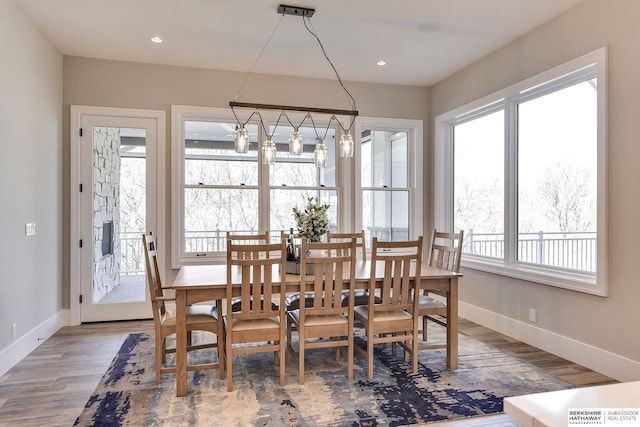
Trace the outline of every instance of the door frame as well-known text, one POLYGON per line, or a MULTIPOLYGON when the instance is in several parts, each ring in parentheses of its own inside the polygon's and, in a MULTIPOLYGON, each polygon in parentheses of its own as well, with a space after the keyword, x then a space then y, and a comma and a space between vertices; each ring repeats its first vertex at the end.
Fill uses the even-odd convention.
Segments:
MULTIPOLYGON (((148 221, 147 228, 159 231, 156 237, 160 246, 165 245, 161 237, 166 229, 166 169, 165 165, 166 151, 166 112, 162 110, 150 110, 122 108, 70 105, 70 112, 70 277, 69 305, 70 309, 69 324, 74 326, 81 324, 81 308, 80 297, 82 293, 81 280, 81 250, 92 250, 92 245, 87 244, 81 249, 79 244, 80 240, 91 241, 92 237, 82 235, 81 215, 82 211, 81 185, 91 188, 90 183, 83 183, 81 175, 81 141, 80 131, 83 116, 101 116, 119 118, 142 118, 155 120, 155 131, 157 136, 155 174, 155 178, 152 182, 156 188, 148 186, 155 194, 155 221, 148 221)), ((164 268, 162 262, 160 268, 164 268)))

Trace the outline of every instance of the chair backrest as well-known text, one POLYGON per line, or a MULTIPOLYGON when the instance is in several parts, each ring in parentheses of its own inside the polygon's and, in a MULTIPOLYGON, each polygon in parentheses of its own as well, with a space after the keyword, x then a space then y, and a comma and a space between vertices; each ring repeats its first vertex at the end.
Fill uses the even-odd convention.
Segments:
POLYGON ((274 279, 279 279, 280 273, 286 271, 285 251, 286 247, 285 242, 270 244, 236 244, 230 240, 227 249, 227 314, 230 319, 262 319, 281 315, 279 310, 284 310, 284 298, 285 292, 280 293, 281 303, 276 306, 271 304, 274 293, 274 279), (233 287, 238 287, 241 299, 241 308, 236 311, 232 310, 233 287), (248 252, 252 254, 250 258, 245 257, 248 252))
POLYGON ((353 238, 357 239, 356 240, 356 247, 361 249, 361 256, 363 261, 366 261, 367 257, 366 253, 366 249, 365 234, 364 229, 359 232, 347 233, 333 233, 330 231, 327 232, 327 241, 330 242, 348 241, 353 238))
POLYGON ((461 255, 464 231, 462 230, 457 233, 442 232, 434 229, 432 236, 428 261, 428 265, 458 273, 460 268, 461 255))
POLYGON ((370 288, 370 310, 384 311, 397 310, 414 310, 417 306, 417 299, 415 294, 416 284, 416 277, 420 277, 421 271, 423 237, 419 236, 416 240, 402 241, 379 241, 376 237, 372 238, 370 288), (380 294, 381 304, 375 304, 374 293, 377 277, 383 277, 382 284, 378 284, 380 294))
POLYGON ((142 237, 145 255, 146 274, 153 311, 154 321, 159 321, 166 311, 165 302, 163 298, 163 292, 160 271, 158 263, 157 252, 155 237, 150 230, 147 234, 143 234, 142 237))
MULTIPOLYGON (((235 234, 227 231, 226 237, 227 251, 229 250, 229 246, 232 242, 234 244, 249 245, 259 245, 266 244, 270 243, 269 238, 269 231, 259 234, 235 234)), ((254 247, 253 249, 244 253, 244 258, 253 258, 258 256, 258 254, 254 247)))
POLYGON ((306 292, 313 294, 312 305, 306 308, 306 304, 300 304, 300 315, 301 319, 310 314, 333 314, 346 313, 353 306, 355 281, 356 247, 355 237, 349 241, 335 242, 308 242, 303 238, 302 245, 302 253, 306 254, 301 258, 300 277, 305 283, 306 292), (350 305, 342 307, 342 292, 347 289, 351 290, 350 295, 350 305), (307 275, 307 270, 312 265, 315 272, 311 275, 307 275), (345 277, 349 278, 349 283, 345 285, 345 277))

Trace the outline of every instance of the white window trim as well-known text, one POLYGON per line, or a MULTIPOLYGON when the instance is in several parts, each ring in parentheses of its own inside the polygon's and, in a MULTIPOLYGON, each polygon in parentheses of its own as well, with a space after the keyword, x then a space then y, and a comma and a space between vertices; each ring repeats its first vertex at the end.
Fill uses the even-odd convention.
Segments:
MULTIPOLYGON (((453 226, 453 162, 452 125, 497 106, 503 106, 505 111, 505 119, 509 124, 509 115, 515 114, 514 104, 526 98, 535 87, 566 74, 595 64, 598 81, 597 166, 597 214, 598 218, 597 271, 596 275, 584 274, 517 262, 513 248, 509 249, 508 242, 517 230, 516 205, 517 197, 514 196, 516 190, 515 150, 509 142, 512 138, 516 129, 508 129, 505 144, 505 196, 509 204, 505 206, 505 260, 499 260, 465 254, 462 259, 462 266, 469 268, 604 297, 608 295, 607 268, 608 264, 606 249, 608 245, 606 204, 607 198, 607 140, 607 47, 599 49, 492 94, 440 115, 435 118, 435 157, 434 224, 436 228, 451 230, 453 226)), ((568 80, 559 78, 558 84, 566 84, 568 80)))
POLYGON ((223 262, 222 257, 207 257, 185 256, 183 251, 184 241, 181 235, 184 225, 184 196, 182 192, 184 185, 184 120, 221 121, 230 121, 229 110, 223 108, 186 106, 180 105, 171 105, 171 155, 172 159, 171 166, 171 215, 172 219, 171 234, 172 241, 171 248, 171 269, 178 269, 181 265, 189 264, 223 262))
MULTIPOLYGON (((171 251, 171 269, 178 269, 181 265, 196 264, 225 263, 226 253, 214 252, 205 256, 196 256, 196 254, 184 254, 184 240, 181 235, 184 228, 184 195, 182 191, 185 187, 184 178, 184 167, 185 163, 184 154, 184 120, 234 122, 233 113, 227 108, 189 106, 181 105, 171 105, 171 177, 171 214, 172 218, 171 235, 172 240, 171 251)), ((324 190, 336 190, 339 202, 354 198, 345 195, 352 191, 349 187, 340 188, 345 185, 344 176, 349 174, 349 168, 351 159, 342 159, 338 155, 339 128, 336 124, 336 152, 331 154, 336 156, 336 186, 320 188, 324 190)), ((264 201, 263 206, 259 213, 259 224, 267 224, 269 220, 269 204, 270 190, 282 188, 276 185, 265 185, 269 179, 269 169, 262 166, 257 186, 260 193, 259 198, 264 201)), ((266 126, 270 126, 276 122, 279 116, 278 112, 261 113, 266 126)), ((344 214, 345 206, 341 206, 338 215, 338 227, 346 228, 343 221, 347 215, 344 214)), ((286 190, 307 190, 311 187, 294 187, 288 186, 286 190)), ((299 121, 304 116, 299 114, 291 114, 291 120, 299 121)), ((324 126, 323 120, 318 120, 315 125, 324 126)), ((261 163, 261 155, 258 147, 258 162, 261 163)), ((259 129, 259 135, 263 130, 259 129)))
MULTIPOLYGON (((355 166, 352 175, 359 200, 362 196, 361 174, 361 150, 360 137, 363 129, 368 129, 384 131, 403 131, 407 133, 408 141, 408 170, 409 178, 408 185, 410 205, 409 209, 410 215, 409 221, 412 239, 423 235, 424 231, 423 216, 423 171, 424 167, 423 152, 423 120, 388 118, 366 117, 359 117, 355 124, 355 133, 357 140, 355 154, 355 166)), ((354 230, 362 230, 362 203, 358 202, 353 204, 352 208, 355 214, 355 223, 354 230)))

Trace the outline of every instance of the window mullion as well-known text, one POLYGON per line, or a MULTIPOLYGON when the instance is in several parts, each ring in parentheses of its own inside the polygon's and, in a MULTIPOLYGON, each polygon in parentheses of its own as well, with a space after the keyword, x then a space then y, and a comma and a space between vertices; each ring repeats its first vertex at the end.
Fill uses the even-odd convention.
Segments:
POLYGON ((518 246, 518 185, 517 181, 518 173, 518 126, 517 128, 518 116, 517 103, 508 99, 505 103, 505 119, 504 123, 505 129, 505 163, 504 168, 505 172, 504 177, 504 213, 504 228, 505 232, 504 241, 504 261, 507 266, 517 262, 518 258, 517 250, 518 246))

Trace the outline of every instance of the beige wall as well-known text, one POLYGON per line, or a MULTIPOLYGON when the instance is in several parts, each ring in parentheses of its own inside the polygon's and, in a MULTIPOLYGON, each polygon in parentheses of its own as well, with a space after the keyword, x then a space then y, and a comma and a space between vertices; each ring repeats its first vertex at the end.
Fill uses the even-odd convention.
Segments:
MULTIPOLYGON (((582 4, 431 88, 347 83, 363 116, 425 119, 425 134, 431 143, 425 153, 425 231, 431 228, 433 117, 602 46, 609 45, 608 220, 609 298, 602 298, 465 269, 461 289, 462 304, 511 323, 526 325, 529 306, 538 310, 537 330, 639 362, 640 287, 637 276, 640 206, 634 190, 640 180, 640 169, 636 164, 640 154, 636 99, 640 62, 638 53, 640 2, 633 0, 586 0, 582 4)), ((170 104, 224 107, 232 99, 246 74, 187 68, 65 57, 40 35, 11 0, 0 2, 3 63, 0 69, 0 123, 2 151, 0 158, 0 198, 3 202, 0 225, 0 334, 0 351, 10 345, 10 323, 18 323, 19 336, 69 305, 69 108, 71 104, 165 110, 169 119, 170 104), (24 238, 24 223, 37 222, 37 237, 24 238)), ((239 101, 312 105, 320 107, 347 108, 345 99, 334 81, 270 76, 252 76, 240 95, 239 101)), ((170 144, 167 144, 167 172, 170 164, 170 144)), ((171 220, 168 204, 165 215, 171 220)), ((167 245, 164 256, 170 256, 167 245)))
MULTIPOLYGON (((637 196, 637 187, 640 180, 640 169, 637 164, 640 157, 640 122, 637 118, 640 68, 640 57, 638 53, 640 2, 633 0, 587 0, 575 8, 432 87, 430 95, 431 124, 437 115, 486 95, 603 46, 609 46, 608 147, 608 246, 607 250, 609 297, 604 298, 465 269, 460 299, 467 304, 528 324, 528 308, 536 308, 538 320, 535 326, 640 363, 640 279, 638 275, 640 231, 640 201, 637 196)), ((633 372, 632 377, 640 380, 640 372, 633 372)))
MULTIPOLYGON (((69 105, 78 105, 165 110, 167 119, 166 135, 170 138, 171 104, 213 107, 227 107, 238 91, 247 74, 212 70, 112 61, 75 57, 64 57, 64 126, 65 172, 63 188, 65 192, 64 217, 69 218, 69 172, 69 105)), ((349 105, 336 80, 325 80, 259 75, 251 75, 239 95, 238 101, 249 102, 348 109, 349 105)), ((426 121, 428 113, 428 88, 391 85, 381 85, 345 82, 346 86, 357 101, 357 108, 361 116, 417 119, 426 121)), ((163 255, 168 260, 170 256, 170 230, 171 214, 168 196, 166 209, 167 227, 164 231, 167 240, 163 255)), ((167 189, 170 189, 170 142, 168 138, 166 150, 167 189)), ((64 284, 69 283, 68 255, 64 259, 64 284)), ((65 248, 68 253, 69 220, 64 223, 65 248)), ((69 300, 69 286, 64 286, 65 301, 69 300)), ((171 280, 172 272, 166 271, 167 280, 171 280)))
POLYGON ((13 1, 0 1, 0 51, 2 55, 0 70, 0 271, 0 351, 16 342, 11 339, 11 324, 17 324, 17 340, 47 319, 57 314, 62 308, 61 266, 63 261, 61 224, 62 204, 62 55, 35 28, 13 1), (25 238, 25 223, 36 222, 36 236, 25 238))

